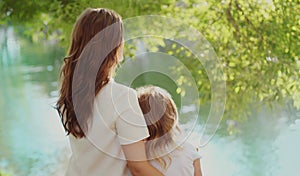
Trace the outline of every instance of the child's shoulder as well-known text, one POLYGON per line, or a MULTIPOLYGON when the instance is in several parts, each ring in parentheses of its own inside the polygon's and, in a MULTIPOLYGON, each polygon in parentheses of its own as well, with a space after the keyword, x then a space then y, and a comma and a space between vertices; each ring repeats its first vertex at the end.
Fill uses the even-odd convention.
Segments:
POLYGON ((201 158, 201 156, 199 152, 199 148, 192 144, 193 143, 185 142, 182 146, 181 144, 182 149, 189 155, 193 158, 191 159, 194 160, 200 158, 201 158))
POLYGON ((193 150, 198 151, 198 147, 197 147, 193 144, 189 142, 185 142, 180 146, 183 147, 185 149, 189 150, 193 150))

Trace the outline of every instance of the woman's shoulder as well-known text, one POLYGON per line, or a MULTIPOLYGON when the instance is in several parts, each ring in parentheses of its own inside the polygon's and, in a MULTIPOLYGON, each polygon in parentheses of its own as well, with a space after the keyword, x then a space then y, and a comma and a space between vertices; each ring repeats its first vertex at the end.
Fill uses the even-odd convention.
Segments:
POLYGON ((110 83, 112 90, 117 92, 119 93, 123 93, 136 94, 136 90, 135 90, 132 88, 123 84, 117 82, 113 79, 111 79, 110 83))
POLYGON ((105 87, 101 90, 99 94, 98 99, 102 99, 104 97, 109 97, 109 98, 117 101, 118 99, 122 99, 130 97, 137 97, 136 90, 125 85, 121 84, 117 82, 113 79, 111 79, 105 87))
POLYGON ((112 79, 104 88, 99 94, 96 101, 100 103, 103 102, 107 103, 106 104, 110 102, 112 104, 116 111, 120 112, 124 112, 126 110, 134 108, 138 105, 137 100, 137 95, 136 90, 125 85, 121 84, 117 82, 112 79))
POLYGON ((122 107, 126 107, 123 105, 129 104, 127 103, 133 100, 138 98, 135 90, 127 86, 116 82, 112 79, 111 79, 101 90, 97 96, 96 95, 95 102, 98 104, 104 103, 105 102, 106 104, 110 102, 111 103, 115 106, 120 108, 122 107))

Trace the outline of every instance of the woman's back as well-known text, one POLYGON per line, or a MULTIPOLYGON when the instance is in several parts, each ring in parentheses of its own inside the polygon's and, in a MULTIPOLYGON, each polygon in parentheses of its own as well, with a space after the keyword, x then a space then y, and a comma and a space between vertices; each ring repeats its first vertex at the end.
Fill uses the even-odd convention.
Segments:
POLYGON ((71 135, 69 136, 72 153, 67 173, 66 175, 75 176, 87 175, 91 176, 106 175, 117 175, 115 176, 127 175, 128 170, 126 167, 126 161, 120 145, 124 145, 139 141, 145 138, 149 135, 140 109, 138 105, 136 92, 133 89, 129 88, 110 80, 108 84, 102 88, 102 89, 95 98, 92 121, 89 125, 88 132, 84 138, 78 139, 71 135))

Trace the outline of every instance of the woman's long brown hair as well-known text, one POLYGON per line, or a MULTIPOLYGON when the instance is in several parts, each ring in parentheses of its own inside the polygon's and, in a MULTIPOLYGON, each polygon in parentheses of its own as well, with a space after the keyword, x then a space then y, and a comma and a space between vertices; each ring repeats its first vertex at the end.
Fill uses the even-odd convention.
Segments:
POLYGON ((88 8, 80 15, 75 24, 73 30, 71 43, 67 57, 64 58, 64 63, 60 75, 62 80, 59 97, 56 108, 61 118, 64 128, 68 135, 71 134, 77 138, 85 137, 88 130, 88 122, 90 122, 93 111, 94 101, 95 97, 99 92, 109 81, 112 73, 118 64, 120 60, 119 56, 123 46, 122 43, 123 36, 121 16, 111 10, 101 8, 97 9, 88 8), (88 53, 90 57, 82 57, 82 53, 90 51, 86 47, 92 39, 94 43, 94 53, 88 53), (76 67, 80 61, 85 61, 84 70, 75 77, 74 74, 76 67), (101 61, 99 58, 97 53, 105 52, 108 46, 112 45, 112 42, 116 44, 101 61), (105 42, 95 42, 95 36, 104 31, 105 42), (113 24, 119 25, 113 30, 107 31, 103 30, 113 24), (89 94, 88 92, 91 87, 95 93, 89 94), (74 96, 80 96, 80 101, 75 100, 74 96), (74 86, 76 86, 76 91, 74 90, 74 86), (96 72, 90 71, 92 70, 96 70, 96 72), (94 72, 94 76, 90 74, 94 72))

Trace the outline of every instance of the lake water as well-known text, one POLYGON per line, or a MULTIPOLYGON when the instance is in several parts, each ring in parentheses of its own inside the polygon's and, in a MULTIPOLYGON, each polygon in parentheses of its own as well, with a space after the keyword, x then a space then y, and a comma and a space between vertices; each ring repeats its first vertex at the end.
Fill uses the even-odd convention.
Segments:
MULTIPOLYGON (((15 34, 14 29, 10 28, 0 28, 0 111, 0 174, 6 173, 10 175, 55 176, 63 175, 66 168, 70 151, 68 140, 60 123, 60 119, 53 108, 57 95, 57 81, 64 51, 50 43, 45 42, 34 44, 15 34)), ((248 123, 240 124, 236 127, 241 132, 237 135, 229 135, 223 132, 228 126, 236 124, 231 121, 227 121, 207 145, 201 148, 203 174, 209 176, 283 176, 299 175, 300 151, 300 112, 286 107, 279 107, 274 110, 255 113, 250 119, 248 123)), ((188 140, 196 144, 199 140, 200 132, 195 129, 188 140)), ((199 126, 203 125, 200 121, 199 126)))

